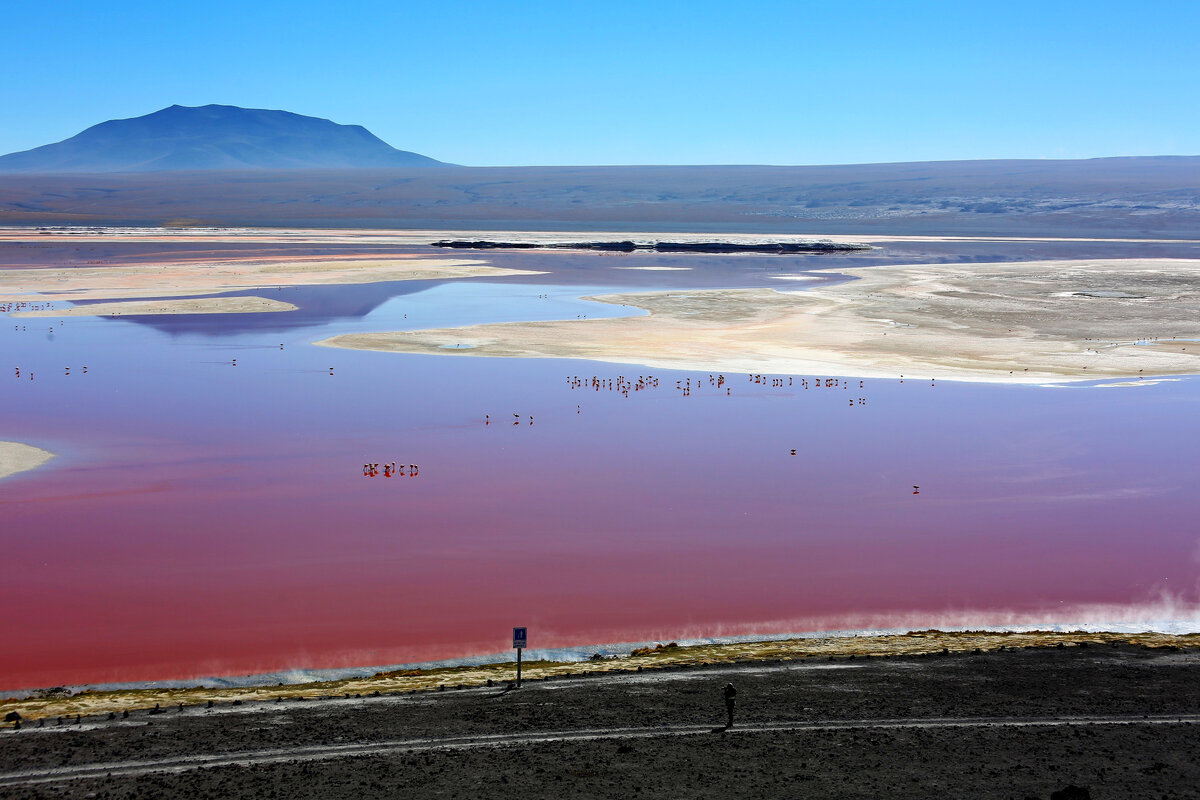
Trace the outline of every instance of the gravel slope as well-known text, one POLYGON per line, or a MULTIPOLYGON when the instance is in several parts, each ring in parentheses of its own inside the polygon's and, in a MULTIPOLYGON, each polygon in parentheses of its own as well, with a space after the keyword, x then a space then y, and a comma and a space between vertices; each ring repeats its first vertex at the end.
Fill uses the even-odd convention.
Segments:
POLYGON ((987 798, 1045 797, 1069 784, 1088 786, 1092 797, 1194 797, 1200 781, 1200 722, 1164 718, 1200 714, 1200 652, 1091 647, 963 655, 753 664, 533 682, 518 691, 475 689, 370 698, 283 702, 135 713, 128 720, 96 718, 0 733, 0 795, 7 797, 482 797, 517 794, 522 797, 736 796, 757 797, 927 797, 945 792, 987 798), (737 725, 730 733, 715 732, 724 717, 719 690, 727 680, 739 687, 737 725), (81 777, 69 773, 88 764, 118 771, 81 777))

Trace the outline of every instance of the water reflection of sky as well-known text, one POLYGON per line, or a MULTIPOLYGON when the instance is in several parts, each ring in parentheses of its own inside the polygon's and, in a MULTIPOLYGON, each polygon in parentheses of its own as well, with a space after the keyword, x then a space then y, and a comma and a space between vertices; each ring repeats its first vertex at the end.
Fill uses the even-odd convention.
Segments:
POLYGON ((658 388, 629 395, 569 387, 566 378, 648 374, 644 368, 573 361, 394 355, 311 347, 309 342, 341 333, 632 312, 576 298, 615 287, 457 282, 397 294, 394 286, 287 290, 309 316, 267 315, 118 319, 1 319, 0 348, 10 362, 0 380, 0 438, 32 442, 62 455, 45 468, 0 483, 0 545, 10 568, 0 589, 0 636, 22 651, 0 669, 0 687, 412 661, 494 651, 512 624, 528 624, 541 646, 707 634, 928 623, 971 617, 984 624, 1023 614, 1068 615, 1093 605, 1144 606, 1168 598, 1195 601, 1200 500, 1193 454, 1200 384, 1192 379, 1135 389, 1054 389, 898 381, 850 381, 847 388, 768 387, 727 375, 731 395, 708 384, 708 374, 657 371, 658 388), (363 478, 364 461, 421 465, 417 478, 363 478), (700 384, 688 397, 674 389, 676 379, 700 384))

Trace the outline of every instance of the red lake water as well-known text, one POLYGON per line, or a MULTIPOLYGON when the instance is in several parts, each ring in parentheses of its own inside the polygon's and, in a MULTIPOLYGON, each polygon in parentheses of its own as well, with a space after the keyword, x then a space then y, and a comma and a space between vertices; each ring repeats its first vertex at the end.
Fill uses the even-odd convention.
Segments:
POLYGON ((512 625, 528 625, 533 648, 828 629, 1194 619, 1198 563, 1200 384, 1194 378, 1135 388, 1002 386, 909 379, 891 381, 778 376, 782 386, 728 373, 718 389, 708 375, 593 362, 398 355, 313 347, 310 343, 336 333, 626 313, 576 298, 621 288, 523 281, 297 289, 268 293, 303 306, 291 314, 122 319, 0 319, 0 439, 34 443, 59 455, 42 468, 1 481, 0 689, 407 663, 503 652, 512 625), (647 388, 623 394, 606 388, 618 378, 653 377, 647 388), (396 461, 404 475, 364 477, 363 464, 396 461))

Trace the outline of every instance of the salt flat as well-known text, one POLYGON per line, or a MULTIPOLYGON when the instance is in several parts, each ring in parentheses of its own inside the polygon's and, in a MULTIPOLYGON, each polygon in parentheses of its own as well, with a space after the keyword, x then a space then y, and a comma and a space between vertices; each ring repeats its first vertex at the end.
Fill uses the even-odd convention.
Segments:
POLYGON ((366 258, 316 259, 309 257, 281 258, 273 260, 241 259, 194 261, 165 259, 161 262, 129 266, 114 266, 0 270, 0 301, 87 300, 209 294, 284 286, 347 284, 481 277, 501 277, 525 273, 494 268, 481 261, 407 256, 383 260, 366 258))
POLYGON ((155 315, 233 313, 257 313, 293 311, 297 308, 293 304, 262 297, 217 297, 96 303, 74 306, 70 308, 15 312, 10 315, 15 318, 102 316, 136 315, 140 316, 155 315))
POLYGON ((648 316, 481 325, 462 328, 343 335, 317 342, 326 346, 399 352, 508 357, 581 358, 666 369, 797 374, 833 374, 854 377, 903 377, 1027 383, 1148 375, 1193 374, 1200 370, 1200 348, 1187 341, 1200 338, 1200 261, 1187 259, 1096 259, 874 267, 855 271, 856 281, 799 292, 753 289, 646 292, 595 296, 594 300, 644 309, 648 316), (447 351, 447 343, 468 346, 447 351))

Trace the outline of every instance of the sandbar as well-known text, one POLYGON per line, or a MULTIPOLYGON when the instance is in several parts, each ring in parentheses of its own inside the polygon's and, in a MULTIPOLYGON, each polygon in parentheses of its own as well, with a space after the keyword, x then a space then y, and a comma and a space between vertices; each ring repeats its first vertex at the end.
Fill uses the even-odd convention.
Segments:
POLYGON ((0 441, 0 479, 36 468, 54 457, 53 453, 30 445, 17 442, 0 441))
POLYGON ((342 335, 316 343, 327 346, 381 351, 466 356, 576 358, 677 370, 963 380, 968 381, 1037 383, 1200 373, 1200 340, 1200 315, 1200 260, 1170 259, 1084 260, 884 266, 855 270, 856 280, 800 292, 769 289, 699 290, 612 294, 587 299, 645 309, 649 315, 619 318, 488 324, 458 328, 342 335), (460 349, 446 349, 447 344, 468 345, 460 349))
POLYGON ((75 306, 70 308, 19 312, 11 313, 11 317, 33 318, 38 317, 58 317, 150 315, 163 315, 282 312, 296 310, 295 304, 262 297, 221 297, 214 297, 99 303, 75 306))
POLYGON ((412 256, 381 259, 323 259, 223 260, 172 262, 131 266, 20 269, 0 270, 0 301, 85 300, 124 299, 167 296, 180 296, 263 289, 282 286, 356 284, 399 281, 498 277, 541 274, 536 272, 492 267, 483 261, 412 256))

